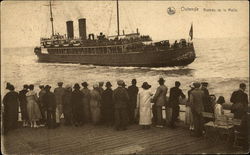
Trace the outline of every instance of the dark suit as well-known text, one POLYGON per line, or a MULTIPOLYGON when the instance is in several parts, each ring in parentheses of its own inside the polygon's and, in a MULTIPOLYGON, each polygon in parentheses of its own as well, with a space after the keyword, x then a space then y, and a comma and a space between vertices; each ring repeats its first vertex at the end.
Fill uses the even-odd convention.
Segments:
POLYGON ((179 117, 179 112, 180 108, 179 103, 179 99, 180 97, 184 98, 185 96, 180 88, 176 87, 174 87, 170 89, 169 105, 171 108, 172 106, 172 117, 170 125, 173 126, 175 125, 175 120, 176 122, 178 115, 179 117))
POLYGON ((190 100, 191 108, 193 116, 194 122, 194 129, 195 133, 197 136, 201 136, 202 134, 203 124, 202 113, 204 110, 203 102, 204 100, 204 93, 201 89, 197 88, 195 88, 192 92, 191 90, 190 96, 190 100))
POLYGON ((134 123, 135 121, 135 111, 137 100, 137 95, 139 90, 137 86, 133 85, 132 85, 128 87, 129 101, 129 109, 128 107, 129 113, 129 117, 130 123, 134 123))
POLYGON ((234 113, 234 118, 241 119, 243 116, 245 112, 246 114, 248 107, 248 96, 244 91, 240 89, 241 90, 234 91, 232 94, 231 99, 230 97, 230 102, 234 103, 233 104, 231 108, 231 112, 234 113))
POLYGON ((102 96, 101 108, 101 112, 102 120, 104 124, 109 125, 113 124, 114 118, 114 111, 113 94, 113 90, 111 88, 107 88, 107 89, 103 91, 102 96))
POLYGON ((113 97, 115 112, 115 125, 116 129, 126 129, 127 121, 127 112, 129 97, 126 89, 119 86, 118 88, 114 90, 113 97))
POLYGON ((24 89, 20 91, 19 94, 20 108, 21 110, 22 120, 27 121, 28 121, 27 105, 26 94, 28 91, 24 89))
POLYGON ((43 101, 45 108, 45 109, 47 113, 47 124, 48 128, 53 128, 55 127, 56 119, 56 113, 55 115, 56 107, 56 99, 54 93, 50 92, 46 92, 43 97, 43 101))

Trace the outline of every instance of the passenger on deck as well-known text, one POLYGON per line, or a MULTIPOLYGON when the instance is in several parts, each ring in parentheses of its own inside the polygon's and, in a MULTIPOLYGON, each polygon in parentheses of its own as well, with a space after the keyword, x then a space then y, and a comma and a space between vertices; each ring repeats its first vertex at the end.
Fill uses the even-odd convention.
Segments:
POLYGON ((99 90, 98 84, 94 84, 93 86, 93 90, 90 93, 90 108, 92 121, 94 125, 98 125, 100 122, 100 118, 101 110, 100 112, 101 102, 101 96, 98 90, 99 90))
POLYGON ((109 82, 107 82, 105 86, 106 86, 106 91, 105 89, 103 93, 102 94, 101 111, 102 123, 108 126, 112 126, 114 122, 114 110, 113 95, 112 84, 109 82))
POLYGON ((4 96, 3 100, 4 110, 3 120, 4 124, 3 123, 4 130, 4 134, 7 134, 9 130, 16 129, 18 126, 18 110, 19 100, 18 93, 14 91, 15 89, 13 85, 10 84, 5 88, 9 90, 9 92, 4 96))
POLYGON ((46 85, 44 89, 45 89, 46 93, 44 94, 43 99, 44 104, 46 113, 47 113, 47 120, 46 118, 47 123, 46 124, 49 129, 56 128, 56 113, 55 115, 56 109, 56 99, 54 93, 53 93, 49 90, 52 88, 48 85, 46 85))
POLYGON ((191 108, 190 97, 191 93, 194 89, 194 87, 193 83, 189 86, 190 88, 190 90, 188 90, 188 99, 186 104, 185 119, 185 124, 189 125, 189 130, 192 131, 194 130, 193 116, 191 108))
POLYGON ((83 106, 83 101, 82 103, 84 95, 80 90, 80 87, 78 83, 76 83, 73 88, 74 88, 74 91, 72 92, 71 101, 73 112, 73 121, 75 126, 77 127, 83 125, 84 121, 83 106))
POLYGON ((61 123, 60 119, 63 112, 62 109, 62 97, 64 93, 65 89, 66 88, 61 87, 63 86, 63 82, 58 82, 58 87, 54 89, 54 93, 56 98, 56 106, 57 104, 56 111, 56 121, 57 125, 60 125, 60 121, 61 123))
POLYGON ((180 108, 179 103, 180 105, 179 101, 180 97, 183 98, 185 98, 185 96, 180 88, 179 88, 181 84, 179 81, 176 81, 175 83, 175 87, 171 88, 170 90, 170 94, 169 101, 172 106, 172 118, 170 123, 170 127, 175 128, 176 126, 175 127, 175 122, 176 122, 179 115, 180 108))
POLYGON ((137 86, 136 85, 137 82, 136 79, 133 79, 131 82, 132 85, 128 87, 129 101, 129 109, 128 107, 129 111, 128 112, 129 116, 129 120, 130 124, 134 124, 135 122, 135 112, 137 100, 137 95, 139 90, 137 86))
POLYGON ((224 113, 223 109, 222 104, 225 103, 225 100, 223 96, 219 96, 219 97, 214 107, 214 111, 215 119, 217 119, 217 117, 223 115, 224 113))
POLYGON ((68 125, 72 125, 73 119, 73 115, 72 110, 73 110, 71 101, 72 93, 72 89, 70 85, 66 85, 64 93, 62 97, 63 115, 64 114, 65 123, 66 127, 68 125))
POLYGON ((203 100, 204 106, 204 111, 207 112, 213 113, 213 107, 211 105, 210 99, 209 92, 207 88, 208 84, 207 82, 202 82, 201 85, 202 85, 201 89, 204 93, 205 97, 204 95, 204 102, 203 100))
POLYGON ((193 116, 194 122, 194 130, 195 134, 194 136, 198 137, 202 136, 203 123, 202 116, 202 112, 204 112, 204 108, 203 104, 204 92, 200 89, 200 83, 196 82, 194 85, 195 89, 191 91, 190 96, 190 102, 193 116))
POLYGON ((246 85, 245 83, 241 83, 239 87, 239 90, 233 92, 231 98, 230 97, 230 102, 234 103, 233 104, 231 108, 231 112, 234 113, 234 118, 239 119, 241 119, 246 112, 247 112, 248 108, 248 95, 244 92, 246 89, 246 85))
POLYGON ((121 80, 119 80, 117 81, 118 87, 114 90, 113 95, 113 97, 115 109, 115 126, 116 130, 126 130, 127 128, 127 110, 128 106, 129 98, 127 91, 122 87, 124 84, 125 83, 121 80))
POLYGON ((104 90, 103 88, 104 82, 99 82, 99 86, 97 90, 98 90, 98 91, 101 96, 104 90))
POLYGON ((38 105, 38 98, 37 94, 34 90, 34 85, 29 85, 29 90, 26 94, 27 104, 27 110, 30 123, 32 128, 36 128, 38 127, 36 122, 40 120, 41 118, 41 112, 38 105))
POLYGON ((151 102, 153 94, 150 89, 151 87, 152 86, 147 83, 148 82, 144 82, 142 86, 143 90, 140 91, 137 96, 137 107, 139 111, 139 125, 142 125, 142 128, 145 129, 149 129, 151 124, 152 124, 151 115, 151 102))
POLYGON ((166 96, 168 89, 164 84, 165 80, 162 78, 161 77, 158 81, 160 86, 158 87, 156 92, 153 98, 153 104, 154 102, 153 109, 154 107, 156 117, 154 116, 156 118, 154 118, 156 122, 156 127, 163 127, 162 109, 162 105, 163 107, 166 103, 166 96))
POLYGON ((88 83, 86 82, 84 82, 82 83, 83 89, 81 89, 81 90, 84 95, 83 102, 84 114, 85 122, 87 123, 91 121, 91 117, 90 106, 90 90, 88 88, 88 83))
POLYGON ((28 91, 28 86, 26 83, 23 87, 23 90, 19 91, 19 95, 20 107, 22 118, 23 123, 23 127, 29 126, 28 125, 28 119, 29 121, 28 117, 27 108, 27 103, 26 94, 28 91))
POLYGON ((38 94, 39 95, 38 102, 39 108, 41 112, 40 126, 44 126, 44 125, 46 121, 45 112, 43 100, 43 97, 46 92, 44 89, 44 87, 45 86, 41 85, 39 86, 40 90, 38 94))

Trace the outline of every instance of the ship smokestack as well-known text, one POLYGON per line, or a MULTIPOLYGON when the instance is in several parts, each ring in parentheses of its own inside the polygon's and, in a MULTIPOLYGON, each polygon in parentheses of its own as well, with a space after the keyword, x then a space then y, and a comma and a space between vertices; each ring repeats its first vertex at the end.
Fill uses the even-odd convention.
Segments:
POLYGON ((84 18, 80 18, 82 19, 78 19, 79 29, 79 38, 83 39, 84 40, 88 39, 87 38, 86 29, 86 19, 84 18))
POLYGON ((68 39, 73 39, 74 37, 74 32, 73 25, 73 21, 67 21, 66 24, 67 29, 67 33, 68 39))

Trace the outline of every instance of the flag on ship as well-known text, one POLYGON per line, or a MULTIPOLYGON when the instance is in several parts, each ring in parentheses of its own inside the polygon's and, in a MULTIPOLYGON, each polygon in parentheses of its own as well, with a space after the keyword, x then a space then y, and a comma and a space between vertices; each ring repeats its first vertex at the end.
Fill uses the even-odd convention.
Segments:
POLYGON ((191 38, 192 41, 193 37, 193 24, 191 24, 191 26, 190 30, 189 35, 191 38))

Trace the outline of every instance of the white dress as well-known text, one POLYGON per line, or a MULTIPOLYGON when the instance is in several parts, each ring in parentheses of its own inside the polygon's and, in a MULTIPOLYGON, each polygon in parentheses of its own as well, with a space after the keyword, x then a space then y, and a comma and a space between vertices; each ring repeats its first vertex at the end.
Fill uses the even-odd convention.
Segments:
POLYGON ((215 104, 214 112, 215 118, 215 119, 219 118, 217 117, 223 115, 223 109, 221 104, 215 104))
POLYGON ((148 90, 144 90, 144 89, 140 91, 137 96, 137 108, 139 108, 139 124, 142 125, 150 125, 152 123, 151 118, 152 118, 151 115, 151 101, 152 95, 153 95, 149 89, 148 90))

